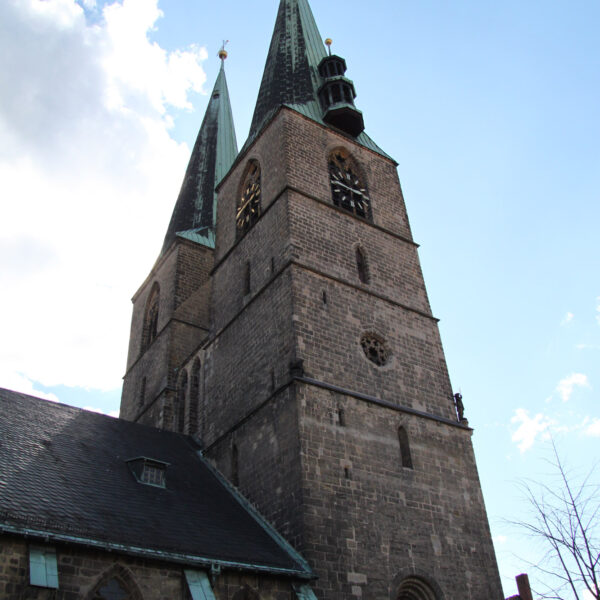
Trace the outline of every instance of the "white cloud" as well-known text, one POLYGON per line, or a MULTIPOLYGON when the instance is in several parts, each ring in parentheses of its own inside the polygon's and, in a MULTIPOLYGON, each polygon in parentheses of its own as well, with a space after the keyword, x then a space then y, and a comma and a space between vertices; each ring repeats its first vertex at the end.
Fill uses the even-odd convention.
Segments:
POLYGON ((562 326, 569 324, 573 320, 574 316, 574 314, 570 312, 567 312, 561 323, 562 326))
POLYGON ((34 383, 21 374, 3 365, 0 368, 0 379, 4 388, 34 396, 57 402, 58 400, 55 394, 50 393, 46 393, 36 388, 34 383))
POLYGON ((507 537, 504 535, 498 535, 493 538, 493 542, 498 545, 505 544, 507 541, 507 537))
POLYGON ((598 350, 600 349, 600 345, 594 344, 579 343, 574 347, 578 350, 598 350))
POLYGON ((553 421, 547 416, 541 413, 536 414, 532 419, 527 410, 522 408, 517 408, 515 414, 511 419, 511 423, 519 425, 511 438, 513 442, 517 443, 520 452, 523 453, 532 447, 539 435, 543 439, 547 439, 549 436, 548 428, 552 425, 553 421))
POLYGON ((585 374, 577 373, 572 373, 572 374, 562 379, 558 384, 556 389, 564 402, 567 402, 570 398, 575 387, 590 387, 588 379, 585 374))
MULTIPOLYGON (((72 0, 5 0, 0 5, 0 142, 0 289, 11 291, 4 295, 0 323, 2 333, 0 386, 11 387, 22 376, 22 387, 32 381, 100 389, 117 389, 124 371, 131 310, 128 301, 156 259, 189 155, 188 148, 175 142, 169 134, 173 108, 188 108, 190 91, 199 91, 206 78, 200 64, 207 52, 199 46, 169 53, 147 39, 161 14, 155 0, 125 0, 104 6, 102 18, 88 24, 83 8, 72 0)), ((88 8, 95 6, 88 0, 82 3, 88 8)))
POLYGON ((591 422, 585 422, 584 434, 591 437, 600 437, 600 419, 596 418, 592 418, 591 422))
POLYGON ((120 415, 118 410, 114 410, 110 411, 107 412, 99 408, 90 406, 85 406, 84 409, 85 410, 93 412, 100 414, 102 414, 116 418, 120 415))

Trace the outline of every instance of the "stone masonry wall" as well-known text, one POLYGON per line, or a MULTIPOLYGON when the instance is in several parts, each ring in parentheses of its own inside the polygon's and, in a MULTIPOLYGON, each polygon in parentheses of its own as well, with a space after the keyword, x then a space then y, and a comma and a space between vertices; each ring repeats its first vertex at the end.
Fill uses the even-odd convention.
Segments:
POLYGON ((205 368, 205 388, 206 392, 205 421, 207 425, 203 432, 205 442, 210 444, 267 399, 277 387, 286 382, 289 376, 289 363, 293 356, 294 347, 290 325, 292 312, 291 282, 289 271, 285 271, 271 281, 264 289, 248 302, 229 327, 225 328, 206 349, 205 368))
MULTIPOLYGON (((295 258, 305 266, 394 301, 427 314, 431 314, 416 247, 413 243, 376 228, 372 224, 328 203, 321 203, 301 193, 291 193, 289 202, 290 238, 295 258), (356 251, 358 245, 364 251, 369 279, 366 283, 360 281, 357 270, 356 251)), ((378 214, 379 204, 376 197, 373 202, 374 217, 378 214)))
POLYGON ((470 430, 384 408, 342 395, 306 385, 298 391, 302 459, 305 538, 300 550, 320 576, 314 587, 318 598, 330 600, 346 600, 353 597, 377 600, 396 598, 397 586, 405 575, 420 575, 437 582, 447 600, 498 600, 503 597, 470 438, 470 430), (400 425, 408 432, 413 468, 402 467, 398 434, 400 425))
POLYGON ((244 495, 290 544, 297 548, 301 543, 303 533, 301 464, 297 406, 293 389, 287 386, 278 392, 246 421, 241 423, 235 430, 208 449, 206 454, 230 481, 235 481, 232 462, 232 451, 234 444, 238 450, 237 486, 244 495))
MULTIPOLYGON (((86 600, 99 582, 115 575, 131 586, 129 590, 135 600, 189 600, 191 596, 186 583, 182 565, 136 558, 98 550, 90 550, 80 546, 63 544, 51 545, 57 552, 59 590, 29 586, 29 567, 28 540, 14 536, 2 536, 0 543, 0 598, 6 600, 86 600)), ((296 597, 289 579, 236 571, 224 571, 212 581, 216 600, 237 600, 246 598, 243 592, 247 589, 257 592, 261 600, 292 600, 296 597)))
POLYGON ((212 266, 213 250, 185 240, 177 240, 165 257, 159 261, 134 298, 128 367, 124 380, 121 404, 121 417, 160 427, 174 423, 172 419, 164 419, 164 413, 176 410, 172 403, 176 397, 174 393, 177 382, 178 370, 182 363, 207 335, 209 325, 206 318, 208 310, 210 280, 209 276, 212 266), (157 336, 146 350, 142 352, 142 339, 146 306, 150 293, 156 283, 160 288, 157 336))
POLYGON ((238 199, 242 191, 243 179, 249 160, 257 160, 261 167, 261 206, 263 214, 287 184, 287 166, 284 160, 284 120, 278 117, 248 150, 220 184, 218 191, 217 212, 217 223, 215 257, 215 265, 219 263, 225 255, 235 244, 237 240, 236 231, 236 212, 238 199))
POLYGON ((412 236, 397 173, 396 166, 391 159, 387 159, 355 143, 353 139, 329 128, 319 126, 310 120, 290 110, 282 110, 277 118, 284 122, 283 128, 285 135, 284 146, 287 184, 309 195, 322 200, 331 205, 331 189, 328 165, 329 156, 335 149, 342 148, 348 150, 358 163, 363 181, 366 185, 373 208, 373 224, 411 241, 412 236))
POLYGON ((217 238, 213 279, 213 336, 205 347, 207 453, 225 473, 238 478, 241 490, 305 556, 321 578, 316 585, 318 600, 396 599, 402 578, 413 575, 429 580, 444 600, 500 600, 501 589, 468 429, 457 424, 451 388, 437 325, 431 314, 416 249, 413 243, 394 162, 358 146, 346 137, 283 108, 223 182, 219 192, 217 238), (332 150, 341 147, 348 149, 359 164, 372 201, 373 223, 366 222, 332 205, 327 161, 332 150), (236 239, 235 212, 245 167, 250 157, 260 161, 262 170, 262 218, 240 239, 236 239), (385 366, 375 366, 363 353, 359 337, 367 331, 383 339, 391 357, 385 366), (306 376, 349 391, 326 389, 303 379, 290 383, 290 362, 302 358, 306 376), (399 426, 407 432, 413 459, 412 468, 401 466, 399 426), (361 283, 357 270, 356 246, 364 248, 370 279, 361 283), (395 404, 395 408, 351 396, 357 392, 395 404), (430 417, 413 415, 399 406, 425 411, 430 417), (239 456, 235 475, 233 465, 234 445, 239 456), (250 264, 250 291, 244 282, 250 264))
POLYGON ((321 381, 456 421, 452 394, 436 322, 432 319, 397 306, 364 290, 344 285, 299 267, 293 267, 294 307, 294 323, 298 357, 303 358, 306 375, 321 381), (379 367, 366 357, 360 342, 363 333, 374 333, 384 342, 389 353, 388 363, 379 367), (323 302, 323 291, 327 297, 327 302, 323 302))

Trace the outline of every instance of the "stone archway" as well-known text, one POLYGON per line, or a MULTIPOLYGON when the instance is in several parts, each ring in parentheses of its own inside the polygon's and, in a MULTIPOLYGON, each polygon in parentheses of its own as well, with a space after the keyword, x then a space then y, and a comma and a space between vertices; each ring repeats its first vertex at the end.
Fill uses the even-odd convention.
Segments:
POLYGON ((85 600, 143 600, 143 597, 130 571, 121 565, 115 564, 102 574, 92 589, 87 595, 85 600))
POLYGON ((428 584, 421 578, 413 576, 408 576, 401 582, 396 599, 399 600, 439 600, 439 598, 428 584))

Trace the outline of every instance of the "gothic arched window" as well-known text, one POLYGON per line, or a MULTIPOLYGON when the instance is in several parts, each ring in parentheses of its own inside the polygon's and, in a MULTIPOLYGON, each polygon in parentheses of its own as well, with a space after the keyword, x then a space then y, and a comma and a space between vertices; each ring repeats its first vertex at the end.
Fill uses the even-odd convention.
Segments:
POLYGON ((124 586, 122 581, 118 578, 114 577, 101 586, 93 597, 93 600, 127 600, 131 597, 124 586))
POLYGON ((159 301, 160 291, 158 283, 154 283, 145 307, 143 327, 142 338, 142 352, 147 349, 157 336, 158 332, 159 301))
POLYGON ((185 420, 186 413, 188 378, 187 371, 184 370, 180 376, 179 383, 177 389, 177 414, 176 431, 184 432, 185 420))
POLYGON ((399 445, 400 449, 400 454, 401 462, 403 467, 412 469, 413 467, 408 436, 406 429, 401 425, 398 430, 399 445))
POLYGON ((105 573, 87 596, 85 600, 142 600, 142 596, 140 591, 129 571, 125 568, 119 565, 115 565, 105 573))
POLYGON ((361 283, 369 284, 370 280, 370 275, 365 250, 360 246, 356 246, 356 260, 358 276, 361 283))
POLYGON ((146 399, 146 381, 147 381, 146 377, 143 377, 140 388, 139 392, 138 403, 139 408, 142 408, 144 406, 146 399))
POLYGON ((191 374, 191 379, 189 399, 189 433, 194 433, 196 430, 198 425, 197 420, 200 407, 200 385, 201 365, 200 361, 197 357, 193 364, 191 374))
POLYGON ((256 222, 260 216, 261 212, 261 171, 259 163, 255 160, 251 160, 246 170, 242 185, 236 213, 236 225, 237 237, 243 236, 256 222))
POLYGON ((372 220, 371 206, 366 185, 360 175, 360 171, 356 162, 348 152, 342 149, 337 149, 330 156, 328 162, 333 204, 365 219, 372 220))

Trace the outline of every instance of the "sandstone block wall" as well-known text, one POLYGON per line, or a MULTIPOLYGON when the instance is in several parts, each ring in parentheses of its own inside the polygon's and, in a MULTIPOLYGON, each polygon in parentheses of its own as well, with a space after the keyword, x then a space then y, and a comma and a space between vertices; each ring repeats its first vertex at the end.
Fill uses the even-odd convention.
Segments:
POLYGON ((436 320, 432 317, 416 249, 412 238, 394 162, 358 146, 347 138, 287 110, 282 110, 225 179, 219 191, 217 243, 213 276, 213 336, 205 347, 208 454, 225 474, 238 478, 240 489, 304 556, 318 573, 317 597, 323 600, 358 598, 395 600, 402 580, 409 576, 423 577, 444 599, 499 600, 501 589, 468 429, 457 423, 450 384, 436 320), (359 163, 372 203, 373 223, 366 222, 332 205, 327 158, 338 147, 345 147, 359 163), (261 161, 263 217, 240 239, 235 232, 235 211, 246 163, 251 158, 261 161), (370 331, 385 341, 391 358, 383 367, 368 360, 361 348, 360 337, 370 331), (413 464, 404 467, 400 454, 399 427, 407 433, 413 464), (355 247, 364 249, 369 272, 368 282, 360 281, 355 247), (290 362, 302 358, 305 376, 318 381, 292 380, 290 362), (243 284, 248 263, 251 269, 250 291, 243 284), (396 406, 385 406, 353 394, 363 394, 396 406), (426 412, 429 416, 410 414, 410 409, 426 412))
POLYGON ((400 580, 406 575, 420 575, 440 586, 446 600, 457 598, 480 600, 501 598, 501 590, 490 533, 468 430, 386 408, 315 387, 299 385, 298 395, 303 481, 304 542, 300 549, 319 576, 315 589, 318 597, 339 600, 355 597, 373 599, 395 598, 400 580), (402 467, 398 430, 402 425, 408 434, 413 468, 402 467), (343 409, 343 421, 338 417, 343 409))
POLYGON ((181 365, 207 335, 209 326, 210 272, 212 265, 212 249, 184 240, 177 240, 165 257, 160 260, 133 299, 133 311, 127 371, 124 378, 120 416, 125 419, 134 420, 150 425, 171 428, 178 424, 169 415, 177 412, 176 402, 177 398, 176 389, 181 365), (157 336, 146 349, 142 348, 145 314, 149 297, 156 284, 160 289, 157 336))
MULTIPOLYGON (((182 565, 172 563, 136 558, 111 552, 86 549, 80 546, 62 544, 52 545, 57 554, 59 585, 58 591, 29 585, 29 542, 22 538, 3 535, 0 539, 0 597, 4 600, 87 600, 98 584, 115 576, 127 586, 127 590, 135 600, 189 600, 191 596, 186 583, 182 565)), ((262 600, 292 600, 296 598, 290 579, 248 572, 223 571, 212 580, 216 600, 244 600, 258 596, 262 600)))

